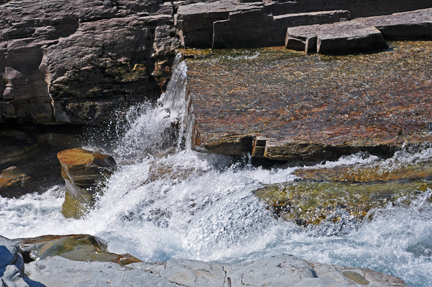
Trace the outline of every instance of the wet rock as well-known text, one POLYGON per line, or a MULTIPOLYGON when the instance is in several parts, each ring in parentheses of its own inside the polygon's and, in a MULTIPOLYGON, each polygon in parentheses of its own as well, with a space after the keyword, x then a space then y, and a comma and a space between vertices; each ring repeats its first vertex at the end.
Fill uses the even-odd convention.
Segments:
POLYGON ((29 277, 42 283, 47 286, 62 286, 69 287, 86 285, 91 286, 146 286, 151 287, 155 286, 168 287, 172 287, 177 286, 160 277, 149 272, 144 271, 139 268, 134 268, 130 265, 126 266, 121 266, 114 263, 92 262, 85 262, 73 261, 57 256, 54 257, 50 257, 44 260, 32 262, 26 266, 26 273, 29 277))
POLYGON ((107 245, 99 238, 89 235, 48 235, 32 238, 14 239, 28 259, 28 261, 43 260, 49 257, 58 256, 75 261, 86 261, 111 262, 123 265, 140 262, 140 260, 128 254, 121 255, 108 252, 107 249, 107 245))
POLYGON ((430 49, 429 42, 392 42, 392 50, 382 53, 359 55, 327 56, 302 54, 279 48, 227 51, 214 50, 212 54, 187 60, 188 70, 188 85, 195 116, 194 150, 231 155, 251 153, 252 157, 291 162, 335 160, 341 156, 362 151, 388 158, 405 144, 415 146, 432 141, 428 127, 432 119, 429 112, 431 108, 430 95, 430 49), (409 76, 412 72, 416 75, 415 79, 409 76), (406 79, 401 83, 400 78, 406 79))
POLYGON ((102 183, 105 179, 115 171, 117 167, 115 161, 111 156, 91 151, 86 150, 79 148, 71 149, 60 152, 57 155, 61 165, 61 172, 66 184, 66 191, 67 195, 62 209, 63 213, 66 217, 80 217, 93 203, 94 198, 96 194, 98 185, 102 183), (75 206, 80 202, 81 206, 75 206))
POLYGON ((409 165, 396 162, 385 167, 379 164, 371 165, 346 166, 330 168, 308 169, 299 169, 294 172, 294 174, 303 180, 314 181, 325 181, 348 182, 377 182, 401 180, 404 181, 410 180, 411 181, 423 179, 430 180, 432 179, 432 166, 430 162, 421 162, 414 165, 409 165))
POLYGON ((15 166, 12 166, 0 171, 0 185, 1 195, 4 197, 13 197, 20 193, 15 191, 15 189, 20 189, 20 187, 24 186, 26 182, 30 177, 24 173, 15 166))
POLYGON ((419 195, 432 187, 432 182, 420 180, 409 182, 400 181, 365 183, 327 182, 300 182, 270 185, 261 188, 253 192, 258 198, 266 202, 275 214, 276 216, 288 221, 296 222, 298 225, 305 226, 312 224, 318 224, 324 221, 338 223, 345 217, 348 220, 362 221, 371 209, 385 208, 388 204, 401 205, 407 205, 419 195))
POLYGON ((82 145, 82 129, 71 127, 43 126, 5 126, 4 129, 0 129, 0 182, 0 195, 4 197, 18 197, 28 193, 39 192, 43 192, 54 185, 61 184, 63 181, 59 172, 60 165, 56 156, 57 152, 65 149, 82 145), (11 130, 13 127, 17 130, 11 130))

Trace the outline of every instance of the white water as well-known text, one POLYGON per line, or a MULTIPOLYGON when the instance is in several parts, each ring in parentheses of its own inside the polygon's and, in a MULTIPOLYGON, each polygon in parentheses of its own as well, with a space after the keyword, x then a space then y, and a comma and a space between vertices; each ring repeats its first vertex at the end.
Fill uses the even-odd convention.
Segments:
MULTIPOLYGON (((373 221, 348 225, 341 231, 338 226, 324 224, 316 228, 303 228, 292 223, 276 220, 263 204, 252 195, 253 190, 267 183, 289 182, 296 178, 292 173, 296 168, 276 168, 268 170, 251 166, 247 157, 241 162, 233 162, 231 158, 193 152, 182 138, 187 138, 190 131, 191 118, 186 118, 188 102, 185 96, 186 65, 180 64, 167 93, 156 107, 145 104, 132 110, 128 116, 129 123, 124 134, 113 153, 120 167, 119 171, 111 177, 95 208, 83 220, 66 219, 60 214, 64 196, 64 186, 55 186, 42 195, 30 194, 17 199, 0 198, 0 234, 9 238, 30 237, 48 234, 86 233, 98 236, 108 242, 109 250, 118 253, 129 253, 145 261, 164 261, 171 258, 185 258, 209 261, 232 262, 250 260, 287 252, 308 260, 373 269, 400 277, 411 286, 432 286, 432 212, 430 204, 426 199, 431 197, 431 192, 420 195, 417 201, 406 207, 389 207, 379 212, 373 221), (173 122, 178 123, 186 131, 176 140, 169 131, 173 122), (177 151, 161 157, 156 155, 171 145, 175 146, 177 151), (166 174, 158 178, 153 176, 155 170, 162 170, 171 169, 173 176, 166 174)), ((388 168, 399 162, 413 162, 432 160, 432 149, 425 149, 420 152, 400 152, 390 159, 381 161, 376 157, 359 154, 346 157, 324 165, 333 166, 360 164, 379 164, 388 168)))

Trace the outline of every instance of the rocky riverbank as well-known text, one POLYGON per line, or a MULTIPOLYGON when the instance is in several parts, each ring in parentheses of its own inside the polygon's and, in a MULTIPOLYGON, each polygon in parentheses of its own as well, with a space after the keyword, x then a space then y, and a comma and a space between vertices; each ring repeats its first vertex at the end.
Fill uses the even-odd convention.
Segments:
POLYGON ((364 269, 322 264, 303 260, 291 255, 283 254, 255 261, 235 264, 212 263, 189 260, 173 259, 166 262, 148 263, 132 263, 138 261, 129 255, 124 256, 108 253, 100 239, 86 235, 76 235, 14 240, 20 245, 0 236, 0 282, 4 287, 71 286, 194 286, 299 286, 329 286, 333 287, 352 286, 370 286, 383 287, 408 286, 400 279, 374 271, 368 269, 364 269), (21 250, 26 252, 27 263, 25 265, 21 250), (110 263, 117 260, 120 264, 110 263))

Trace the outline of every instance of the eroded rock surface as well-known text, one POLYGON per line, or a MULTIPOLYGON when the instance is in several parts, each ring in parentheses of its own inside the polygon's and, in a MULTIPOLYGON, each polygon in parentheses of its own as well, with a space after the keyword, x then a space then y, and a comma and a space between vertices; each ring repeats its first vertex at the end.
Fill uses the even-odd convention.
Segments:
POLYGON ((388 157, 405 144, 409 146, 430 142, 432 138, 429 127, 431 122, 431 77, 429 68, 432 64, 430 53, 432 47, 430 42, 392 42, 392 50, 383 53, 345 56, 307 55, 276 48, 236 51, 215 51, 204 58, 188 59, 188 86, 194 108, 196 126, 194 139, 195 149, 236 156, 249 151, 253 157, 285 161, 311 161, 334 160, 345 154, 367 151, 372 154, 388 157))

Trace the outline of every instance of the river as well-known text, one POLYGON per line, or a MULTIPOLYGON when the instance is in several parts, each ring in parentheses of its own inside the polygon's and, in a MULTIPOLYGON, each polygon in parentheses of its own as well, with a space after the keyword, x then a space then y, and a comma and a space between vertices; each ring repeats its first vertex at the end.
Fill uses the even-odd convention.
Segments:
MULTIPOLYGON (((182 258, 222 262, 241 262, 286 252, 307 260, 372 269, 399 277, 411 286, 432 286, 432 228, 431 189, 419 194, 416 200, 405 206, 390 205, 376 212, 373 220, 360 222, 347 220, 344 224, 326 224, 304 227, 275 218, 264 202, 257 199, 252 192, 263 185, 293 181, 297 178, 293 173, 296 169, 311 168, 282 166, 271 168, 253 166, 248 156, 234 161, 231 157, 200 153, 190 150, 190 126, 193 119, 184 111, 188 100, 184 97, 187 66, 183 63, 178 66, 167 92, 157 104, 143 104, 130 110, 126 117, 126 125, 118 127, 121 137, 109 151, 116 159, 119 169, 108 181, 95 206, 84 219, 64 219, 61 211, 65 191, 63 186, 54 186, 42 194, 29 194, 16 199, 0 198, 0 234, 9 238, 28 237, 50 234, 90 234, 98 236, 108 243, 109 251, 119 253, 129 253, 145 261, 163 261, 173 258, 182 258), (176 138, 169 132, 174 121, 183 132, 176 138), (174 148, 163 154, 171 144, 174 148)), ((432 149, 426 147, 420 151, 413 152, 402 150, 389 159, 357 154, 342 157, 338 160, 319 164, 314 166, 342 166, 378 163, 384 166, 391 161, 414 163, 420 161, 432 161, 432 149)))

